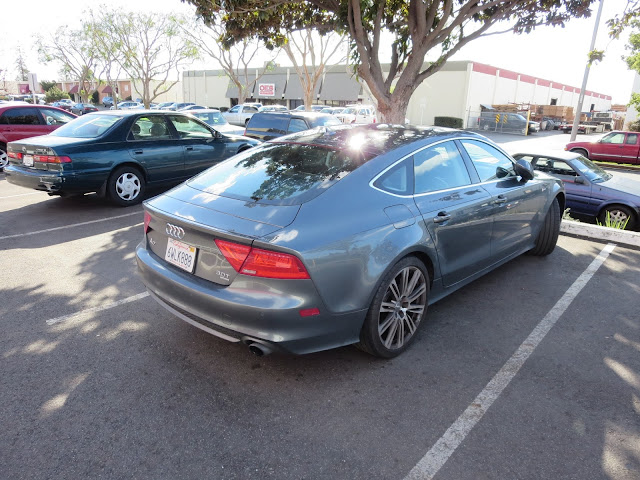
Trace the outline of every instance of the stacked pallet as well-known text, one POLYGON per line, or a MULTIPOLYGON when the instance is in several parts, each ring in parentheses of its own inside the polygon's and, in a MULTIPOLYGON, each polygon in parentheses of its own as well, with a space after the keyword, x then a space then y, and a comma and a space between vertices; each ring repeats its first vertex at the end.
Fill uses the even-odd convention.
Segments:
POLYGON ((574 111, 573 107, 568 106, 556 105, 544 105, 540 107, 542 111, 538 112, 545 116, 563 119, 569 119, 574 117, 574 111))

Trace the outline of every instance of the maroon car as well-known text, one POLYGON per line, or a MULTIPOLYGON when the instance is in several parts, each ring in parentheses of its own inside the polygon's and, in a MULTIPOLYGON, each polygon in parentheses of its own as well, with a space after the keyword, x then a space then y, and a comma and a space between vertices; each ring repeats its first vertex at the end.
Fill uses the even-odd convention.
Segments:
POLYGON ((98 108, 91 104, 83 103, 77 103, 71 107, 71 112, 77 115, 82 115, 88 113, 95 112, 99 111, 98 108))
POLYGON ((48 134, 60 126, 76 118, 76 116, 61 109, 50 106, 22 104, 14 104, 6 103, 0 105, 0 171, 8 164, 7 153, 7 143, 29 137, 48 134))
POLYGON ((569 143, 565 146, 565 150, 577 153, 591 160, 635 164, 640 164, 640 133, 627 131, 614 131, 605 135, 596 141, 586 142, 573 142, 569 143))

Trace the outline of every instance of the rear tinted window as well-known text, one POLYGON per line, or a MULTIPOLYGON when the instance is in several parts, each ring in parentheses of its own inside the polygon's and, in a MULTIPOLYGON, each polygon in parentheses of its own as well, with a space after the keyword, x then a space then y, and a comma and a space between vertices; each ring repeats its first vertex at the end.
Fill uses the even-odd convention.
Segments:
POLYGON ((5 111, 0 117, 0 124, 19 125, 40 125, 39 113, 36 109, 30 108, 13 108, 5 111))
POLYGON ((311 200, 362 164, 364 160, 360 152, 344 151, 310 145, 292 144, 264 144, 213 167, 188 182, 191 187, 211 193, 243 200, 276 205, 295 205, 311 200))
POLYGON ((276 114, 269 115, 265 114, 256 114, 251 117, 247 129, 252 129, 269 132, 271 131, 286 132, 289 122, 290 117, 276 114))
POLYGON ((103 134, 121 119, 121 116, 92 114, 77 118, 62 126, 50 134, 55 136, 75 138, 94 138, 103 134))

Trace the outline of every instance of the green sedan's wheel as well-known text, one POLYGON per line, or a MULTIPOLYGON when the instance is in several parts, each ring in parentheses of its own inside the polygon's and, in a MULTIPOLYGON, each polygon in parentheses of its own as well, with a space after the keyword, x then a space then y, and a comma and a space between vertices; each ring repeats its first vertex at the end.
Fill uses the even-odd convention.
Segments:
POLYGON ((133 167, 126 166, 118 169, 113 172, 108 181, 107 188, 107 192, 110 199, 115 203, 122 206, 127 206, 136 204, 141 202, 145 191, 145 182, 143 177, 139 170, 133 167))
POLYGON ((392 358, 405 351, 412 342, 426 312, 429 292, 429 276, 423 263, 415 257, 407 257, 395 265, 385 276, 381 282, 361 330, 360 341, 356 346, 373 355, 384 358, 392 358))
POLYGON ((7 153, 6 148, 4 145, 0 145, 0 170, 3 170, 8 164, 8 157, 7 153))
POLYGON ((621 225, 625 225, 625 230, 632 230, 635 228, 636 222, 634 215, 630 208, 623 205, 610 205, 601 211, 598 217, 600 223, 606 226, 608 221, 611 226, 621 225))

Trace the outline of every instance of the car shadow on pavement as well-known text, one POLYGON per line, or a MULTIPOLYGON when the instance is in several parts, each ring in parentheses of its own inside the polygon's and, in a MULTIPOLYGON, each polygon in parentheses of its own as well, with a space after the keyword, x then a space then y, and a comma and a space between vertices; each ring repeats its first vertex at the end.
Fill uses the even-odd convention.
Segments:
MULTIPOLYGON (((81 300, 65 291, 65 277, 20 288, 0 287, 0 328, 0 355, 3 360, 0 429, 9 433, 0 439, 3 469, 11 478, 74 478, 103 476, 111 478, 197 478, 206 470, 214 478, 402 478, 464 410, 599 251, 599 245, 585 247, 582 254, 559 248, 546 259, 522 256, 430 307, 430 313, 412 348, 392 361, 379 360, 349 347, 297 357, 279 354, 254 358, 244 346, 223 341, 182 322, 148 297, 125 305, 81 315, 48 326, 45 320, 93 306, 92 299, 120 299, 143 291, 142 283, 135 277, 131 254, 137 241, 132 228, 117 232, 80 264, 79 274, 85 294, 81 300)), ((610 439, 608 427, 617 422, 608 409, 596 404, 587 407, 601 413, 579 418, 595 448, 626 462, 631 472, 637 470, 634 454, 640 432, 637 427, 618 432, 621 437, 610 439)), ((611 316, 610 331, 625 338, 624 349, 640 349, 640 331, 637 317, 611 316)), ((617 374, 629 391, 620 401, 631 406, 639 394, 640 369, 623 362, 613 350, 610 357, 622 365, 617 374)), ((528 417, 533 430, 547 417, 532 409, 546 398, 534 396, 525 399, 516 411, 528 417)), ((607 281, 640 269, 636 260, 625 266, 619 258, 607 281)), ((467 448, 513 438, 498 424, 499 432, 477 443, 470 436, 467 448)), ((515 451, 514 459, 532 449, 525 435, 509 449, 492 452, 515 451)), ((586 440, 570 421, 567 435, 579 445, 586 440)), ((480 478, 479 469, 496 467, 490 463, 480 462, 465 469, 480 478)), ((536 464, 542 456, 549 468, 548 450, 535 451, 536 464)), ((561 397, 565 394, 551 383, 546 393, 561 397)), ((568 400, 579 403, 583 392, 577 391, 568 400)), ((560 410, 553 420, 573 419, 560 410)), ((599 467, 601 457, 597 455, 587 461, 599 467)), ((579 371, 580 365, 562 364, 563 368, 579 371)), ((502 412, 504 405, 496 404, 489 413, 502 412)), ((510 391, 507 398, 515 402, 517 392, 510 391)), ((555 472, 569 472, 557 464, 555 472)))

